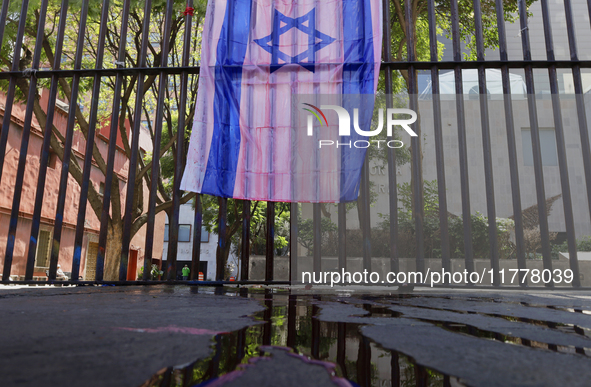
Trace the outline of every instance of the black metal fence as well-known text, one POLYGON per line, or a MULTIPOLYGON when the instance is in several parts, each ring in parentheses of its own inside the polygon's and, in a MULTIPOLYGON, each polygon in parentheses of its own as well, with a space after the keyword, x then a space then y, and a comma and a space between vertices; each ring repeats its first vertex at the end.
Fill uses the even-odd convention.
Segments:
MULTIPOLYGON (((89 198, 93 193, 91 174, 93 163, 104 164, 104 185, 94 283, 158 283, 149 279, 157 212, 164 206, 170 216, 165 279, 176 281, 180 204, 194 198, 179 188, 184 166, 185 132, 190 126, 187 101, 199 68, 193 57, 200 34, 198 4, 148 0, 141 2, 144 12, 132 11, 138 4, 129 0, 122 1, 122 10, 109 1, 84 1, 74 8, 65 0, 58 9, 48 0, 41 0, 40 9, 31 11, 29 0, 19 2, 3 0, 0 16, 0 37, 6 70, 0 73, 6 99, 0 141, 0 184, 10 184, 2 174, 5 164, 13 109, 18 98, 26 104, 8 228, 3 259, 3 283, 9 282, 13 267, 18 224, 23 218, 20 209, 26 181, 25 169, 30 153, 29 140, 35 116, 43 131, 33 211, 31 215, 24 280, 12 283, 33 283, 48 166, 55 148, 60 148, 61 172, 52 233, 48 275, 50 284, 56 280, 64 217, 68 205, 68 175, 73 174, 79 186, 79 194, 70 283, 85 283, 79 277, 89 198), (143 282, 129 282, 127 273, 131 239, 137 228, 134 223, 141 215, 145 231, 143 282), (146 162, 139 145, 143 114, 144 90, 150 86, 154 91, 152 123, 153 158, 146 162), (118 282, 103 280, 109 230, 121 234, 118 282), (127 176, 121 177, 115 169, 122 118, 131 122, 131 140, 125 152, 129 161, 127 176), (173 185, 168 202, 164 203, 159 168, 142 168, 159 165, 166 151, 173 157, 173 185), (163 127, 169 127, 171 86, 178 95, 176 130, 173 147, 164 146, 163 127), (99 117, 99 104, 109 103, 108 147, 102 156, 95 145, 104 117, 99 117), (72 143, 84 114, 88 125, 81 129, 87 144, 79 156, 83 167, 73 168, 72 143), (56 100, 65 94, 70 106, 63 135, 54 129, 56 100), (137 180, 145 179, 149 194, 144 213, 138 215, 134 196, 140 196, 137 180), (50 88, 45 123, 37 115, 40 87, 50 88), (118 215, 112 202, 120 199, 117 185, 126 178, 124 210, 118 215), (127 90, 136 95, 133 114, 122 110, 122 100, 127 90), (107 81, 114 92, 110 101, 101 101, 101 89, 107 81), (110 47, 117 47, 113 68, 104 61, 110 47), (88 38, 93 37, 93 61, 88 61, 88 38), (117 34, 107 34, 109 24, 117 22, 117 34), (110 217, 120 216, 123 226, 117 229, 110 217), (77 40, 69 39, 67 30, 77 28, 77 40), (162 37, 159 43, 150 40, 155 30, 162 37), (129 49, 137 50, 135 60, 130 60, 129 49), (78 106, 85 102, 89 108, 85 114, 78 106), (73 64, 70 68, 62 68, 64 62, 73 64)), ((491 147, 491 131, 486 84, 486 69, 501 70, 505 115, 506 145, 509 159, 510 187, 515 226, 514 233, 515 257, 518 269, 527 269, 520 174, 509 69, 524 71, 531 136, 543 269, 553 270, 537 105, 533 69, 548 70, 569 263, 574 275, 573 287, 581 287, 573 213, 584 209, 573 208, 557 70, 572 71, 587 202, 591 209, 591 154, 585 105, 582 69, 591 68, 591 60, 579 60, 576 38, 580 24, 575 26, 571 0, 563 0, 570 59, 556 59, 548 0, 537 1, 541 6, 546 55, 545 60, 533 60, 527 11, 530 1, 475 0, 471 3, 383 0, 384 45, 381 92, 391 96, 395 90, 394 79, 404 78, 412 109, 418 109, 418 74, 430 72, 434 131, 442 267, 449 272, 454 252, 450 251, 445 163, 443 134, 439 79, 441 71, 454 70, 456 96, 463 96, 462 70, 477 68, 487 217, 496 220, 494 174, 491 147), (509 59, 505 19, 510 12, 518 11, 523 59, 509 59), (500 59, 485 58, 486 46, 490 46, 490 25, 483 25, 484 13, 488 21, 496 19, 495 38, 500 59), (441 25, 445 27, 451 38, 453 60, 440 60, 441 25), (467 34, 476 55, 475 61, 463 59, 467 34), (428 56, 423 45, 426 39, 429 49, 428 56)), ((457 129, 465 267, 470 272, 474 271, 471 221, 470 184, 464 98, 456 98, 457 129)), ((421 138, 413 138, 410 146, 417 271, 425 272, 423 189, 421 171, 421 138)), ((390 271, 400 271, 397 163, 396 151, 389 149, 387 156, 389 199, 389 223, 390 271)), ((266 264, 264 283, 284 284, 290 281, 274 281, 274 202, 267 205, 266 264)), ((198 194, 195 198, 191 280, 198 280, 201 242, 202 199, 198 194)), ((490 262, 496 287, 502 285, 499 275, 500 262, 496 222, 489 220, 490 262)), ((345 203, 338 204, 339 265, 344 268, 347 260, 345 203)), ((321 204, 314 204, 314 270, 321 270, 321 204)), ((364 268, 371 267, 371 223, 368 215, 362 223, 364 268)), ((219 199, 219 251, 231 243, 226 237, 227 199, 219 199)), ((249 279, 249 243, 240 244, 241 279, 233 284, 258 283, 249 279)), ((363 207, 370 213, 369 163, 365 164, 361 187, 363 207)), ((250 202, 243 202, 241 241, 250 241, 250 202)), ((298 218, 292 215, 290 236, 292 256, 297 256, 298 218)), ((216 281, 207 283, 225 284, 223 256, 218 252, 216 281)), ((292 214, 298 214, 298 204, 291 203, 292 214)), ((298 271, 292 262, 291 273, 298 271)))

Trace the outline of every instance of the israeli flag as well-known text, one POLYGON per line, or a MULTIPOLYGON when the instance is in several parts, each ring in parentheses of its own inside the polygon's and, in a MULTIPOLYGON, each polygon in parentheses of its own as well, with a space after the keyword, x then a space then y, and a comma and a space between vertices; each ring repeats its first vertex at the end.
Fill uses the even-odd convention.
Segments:
MULTIPOLYGON (((198 97, 187 162, 180 189, 222 197, 253 200, 293 202, 338 202, 355 200, 358 196, 361 172, 366 150, 343 146, 319 148, 318 139, 321 135, 338 136, 338 119, 334 112, 328 113, 310 99, 308 104, 296 103, 297 96, 331 95, 342 98, 348 95, 375 95, 381 60, 382 30, 382 0, 210 0, 203 29, 198 97), (311 110, 315 116, 315 134, 310 136, 307 126, 311 110)), ((342 143, 356 139, 341 139, 342 143)), ((373 100, 369 110, 373 110, 373 100)))

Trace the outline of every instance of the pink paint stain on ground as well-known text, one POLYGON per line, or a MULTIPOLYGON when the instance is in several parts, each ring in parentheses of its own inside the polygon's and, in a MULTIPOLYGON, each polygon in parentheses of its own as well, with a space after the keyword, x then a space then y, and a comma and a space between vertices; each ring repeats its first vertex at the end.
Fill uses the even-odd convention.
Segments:
POLYGON ((180 327, 172 325, 167 327, 147 328, 141 328, 119 327, 113 329, 121 330, 137 332, 142 333, 177 333, 195 335, 213 335, 222 334, 228 332, 215 331, 206 329, 187 327, 180 327))

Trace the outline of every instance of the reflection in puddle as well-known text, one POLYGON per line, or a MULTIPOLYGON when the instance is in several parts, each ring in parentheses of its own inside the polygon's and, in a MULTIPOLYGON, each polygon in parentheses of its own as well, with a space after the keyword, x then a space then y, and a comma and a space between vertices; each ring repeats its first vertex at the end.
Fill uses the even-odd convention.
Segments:
MULTIPOLYGON (((266 310, 256 314, 255 319, 264 323, 251 326, 234 332, 216 335, 213 340, 211 356, 193 363, 164 369, 145 382, 141 387, 162 386, 173 386, 177 387, 194 386, 204 387, 217 378, 236 370, 239 365, 249 364, 249 360, 263 356, 268 356, 260 346, 288 347, 298 354, 317 360, 334 363, 336 376, 351 381, 353 386, 370 387, 419 386, 424 387, 447 386, 462 386, 455 379, 414 364, 413 360, 403 355, 383 348, 376 343, 360 334, 360 324, 321 321, 315 318, 320 309, 314 302, 320 300, 307 297, 267 292, 263 294, 250 293, 241 295, 265 301, 266 310)), ((397 314, 386 309, 367 307, 373 317, 397 317, 397 314)))

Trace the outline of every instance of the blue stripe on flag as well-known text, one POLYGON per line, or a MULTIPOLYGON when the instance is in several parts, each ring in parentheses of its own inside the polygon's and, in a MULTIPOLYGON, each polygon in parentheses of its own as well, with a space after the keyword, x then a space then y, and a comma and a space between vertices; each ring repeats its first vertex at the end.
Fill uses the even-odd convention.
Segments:
MULTIPOLYGON (((369 130, 368 126, 362 124, 366 122, 370 122, 373 110, 373 99, 362 94, 374 94, 374 56, 371 5, 371 0, 343 0, 344 59, 343 76, 343 107, 350 112, 353 123, 353 109, 358 107, 360 114, 359 123, 362 130, 369 130)), ((360 184, 361 168, 365 159, 366 149, 359 149, 352 147, 341 147, 341 179, 340 183, 341 193, 340 201, 348 201, 357 200, 360 184)), ((345 142, 368 139, 357 134, 352 126, 350 138, 341 137, 341 142, 345 142)))
POLYGON ((227 0, 226 12, 218 43, 216 57, 214 111, 214 127, 208 161, 203 184, 202 193, 225 197, 233 197, 234 187, 241 139, 239 122, 242 76, 242 66, 244 62, 248 43, 250 28, 250 17, 252 0, 227 0))

